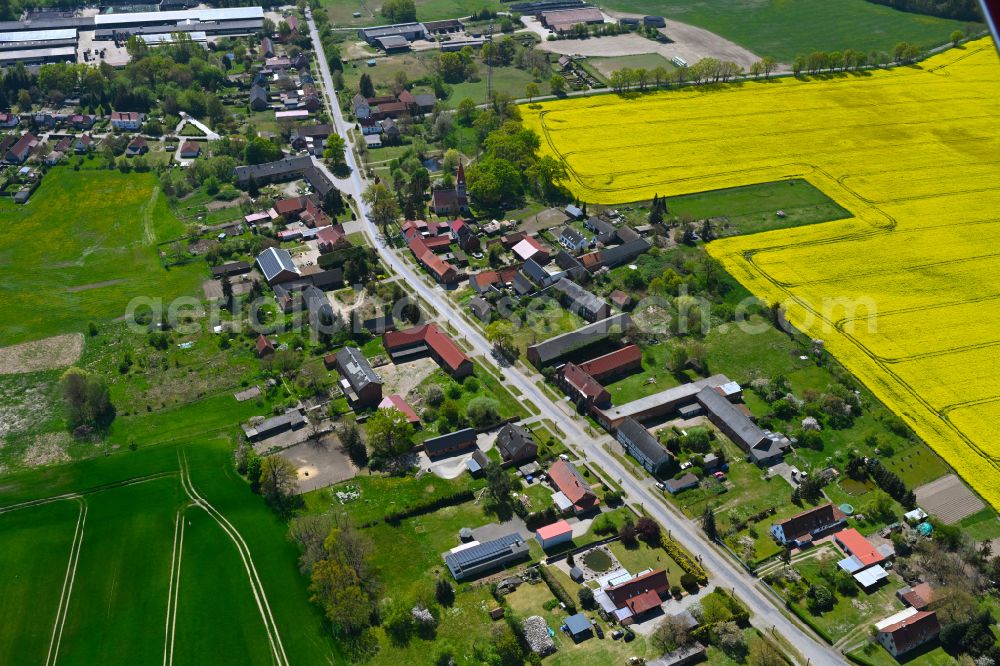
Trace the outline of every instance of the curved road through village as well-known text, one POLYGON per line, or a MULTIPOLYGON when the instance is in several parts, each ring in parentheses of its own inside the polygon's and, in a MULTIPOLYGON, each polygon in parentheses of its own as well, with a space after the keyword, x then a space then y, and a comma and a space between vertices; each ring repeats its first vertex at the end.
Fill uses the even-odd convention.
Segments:
MULTIPOLYGON (((617 446, 608 434, 593 436, 584 431, 573 412, 552 401, 536 384, 540 376, 529 376, 518 365, 498 369, 522 395, 541 410, 543 416, 552 419, 567 436, 567 445, 583 457, 594 462, 621 483, 631 503, 640 505, 653 517, 669 530, 674 539, 699 557, 717 586, 730 589, 750 607, 756 628, 764 631, 772 628, 797 650, 805 665, 847 664, 842 654, 830 646, 820 642, 810 633, 791 620, 776 606, 777 601, 754 578, 707 541, 697 526, 657 499, 653 479, 638 480, 604 448, 605 443, 617 446)), ((322 78, 327 102, 337 130, 347 141, 346 159, 351 171, 350 179, 334 179, 353 196, 361 215, 363 231, 384 262, 458 331, 486 361, 495 364, 491 345, 479 330, 466 320, 451 301, 436 288, 430 286, 384 242, 368 219, 368 210, 362 199, 365 186, 355 155, 347 124, 335 95, 331 74, 311 12, 307 7, 306 14, 322 78)), ((325 166, 316 160, 318 166, 326 171, 325 166)))

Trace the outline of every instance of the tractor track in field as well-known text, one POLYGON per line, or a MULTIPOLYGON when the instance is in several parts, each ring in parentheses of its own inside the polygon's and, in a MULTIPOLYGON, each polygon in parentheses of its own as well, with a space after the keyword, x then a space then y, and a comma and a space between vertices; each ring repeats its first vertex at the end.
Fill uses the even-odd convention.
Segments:
POLYGON ((69 605, 75 580, 76 572, 82 545, 88 509, 85 499, 81 497, 68 497, 79 502, 80 510, 75 530, 65 577, 57 610, 57 615, 54 623, 47 656, 45 662, 46 666, 54 666, 57 660, 69 605))
POLYGON ((82 498, 87 495, 148 482, 177 475, 176 471, 169 471, 146 475, 100 485, 84 490, 31 500, 4 506, 0 506, 0 514, 21 509, 34 507, 68 499, 82 498))
POLYGON ((170 577, 168 585, 168 600, 166 618, 163 664, 167 666, 173 663, 177 609, 179 601, 179 589, 185 524, 184 515, 190 504, 179 509, 175 517, 175 527, 171 562, 170 577))
POLYGON ((236 546, 250 580, 251 588, 265 627, 275 662, 280 666, 289 666, 290 664, 285 652, 278 628, 270 608, 262 582, 252 559, 250 549, 239 532, 225 516, 199 494, 191 481, 189 468, 186 455, 179 451, 180 477, 182 486, 193 503, 206 511, 230 538, 236 546))

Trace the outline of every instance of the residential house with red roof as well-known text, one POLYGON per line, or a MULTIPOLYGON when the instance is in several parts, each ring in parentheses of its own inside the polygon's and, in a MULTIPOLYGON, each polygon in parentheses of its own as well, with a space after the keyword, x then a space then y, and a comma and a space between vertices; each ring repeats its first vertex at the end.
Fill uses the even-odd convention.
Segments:
POLYGON ((588 412, 595 407, 602 409, 611 406, 611 395, 602 384, 576 364, 569 362, 563 366, 559 375, 560 385, 562 389, 577 405, 581 405, 588 412))
POLYGON ((592 490, 589 484, 573 464, 564 460, 557 460, 548 470, 549 478, 558 492, 553 495, 553 500, 562 511, 572 511, 578 514, 590 511, 599 506, 600 500, 592 490))
POLYGON ((27 160, 33 149, 37 146, 39 142, 36 136, 30 132, 25 132, 6 152, 5 157, 8 162, 20 164, 27 160))
POLYGON ((472 374, 474 368, 471 359, 447 336, 434 324, 430 323, 399 331, 390 331, 383 334, 383 345, 394 362, 400 362, 426 352, 447 372, 456 379, 472 374))
POLYGON ((116 111, 111 114, 111 124, 114 129, 120 131, 127 130, 132 131, 141 129, 142 123, 141 113, 133 112, 120 112, 116 111))
POLYGON ((142 136, 136 135, 130 142, 126 148, 125 152, 127 156, 136 156, 144 154, 150 150, 146 141, 142 136))
POLYGON ((926 610, 934 599, 934 591, 931 585, 926 582, 922 582, 910 587, 906 587, 902 588, 896 592, 896 596, 906 605, 919 610, 926 610))
POLYGON ((480 247, 480 243, 478 235, 469 223, 465 219, 457 218, 449 222, 449 228, 452 236, 463 250, 470 251, 477 251, 480 247))
POLYGON ((669 585, 665 569, 656 569, 643 572, 620 583, 616 582, 603 588, 595 597, 595 601, 610 615, 614 616, 623 627, 632 624, 643 615, 660 608, 663 600, 669 596, 669 585))
POLYGON ((334 224, 322 227, 317 233, 316 236, 320 253, 328 253, 341 247, 346 247, 351 244, 347 239, 342 225, 338 224, 334 224))
POLYGON ((275 350, 272 342, 262 334, 258 336, 255 345, 256 353, 259 359, 274 354, 275 350))
POLYGON ((835 533, 833 538, 837 546, 841 548, 848 557, 838 563, 840 567, 852 575, 869 567, 880 565, 888 560, 890 555, 893 551, 891 545, 880 550, 875 547, 870 541, 854 528, 848 528, 835 533))
POLYGON ((181 145, 179 156, 183 159, 195 159, 200 155, 201 149, 201 144, 195 141, 187 140, 181 145))
POLYGON ((529 236, 524 236, 518 243, 511 248, 516 257, 521 261, 526 261, 533 258, 537 264, 544 265, 550 260, 550 251, 534 238, 529 236))
POLYGON ((420 419, 410 405, 398 394, 392 394, 384 398, 378 405, 377 409, 395 409, 402 413, 407 418, 408 422, 414 425, 419 425, 420 419))

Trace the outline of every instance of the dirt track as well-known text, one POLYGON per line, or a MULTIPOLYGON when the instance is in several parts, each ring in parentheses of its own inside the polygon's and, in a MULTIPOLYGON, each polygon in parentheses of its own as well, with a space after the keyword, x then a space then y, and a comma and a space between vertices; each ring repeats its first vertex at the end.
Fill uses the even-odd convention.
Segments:
MULTIPOLYGON (((633 33, 614 36, 584 39, 570 39, 554 41, 544 41, 538 45, 539 49, 559 54, 608 57, 652 53, 659 53, 669 60, 677 56, 692 64, 705 57, 709 57, 736 62, 746 69, 759 58, 748 50, 709 31, 683 23, 667 20, 666 28, 662 30, 674 43, 662 44, 633 33)), ((615 17, 635 17, 640 15, 608 12, 615 17)))

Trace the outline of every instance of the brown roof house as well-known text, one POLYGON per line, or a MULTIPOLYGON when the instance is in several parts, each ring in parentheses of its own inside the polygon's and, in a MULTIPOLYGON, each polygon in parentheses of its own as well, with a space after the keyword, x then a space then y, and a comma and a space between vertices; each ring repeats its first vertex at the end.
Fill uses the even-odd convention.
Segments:
POLYGON ((258 358, 263 358, 274 354, 275 350, 272 342, 262 334, 258 336, 255 344, 256 352, 258 358))
POLYGON ((839 508, 832 504, 828 503, 772 524, 769 532, 781 545, 800 546, 811 543, 814 537, 818 537, 846 524, 846 518, 839 508))
POLYGON ((919 647, 935 639, 939 634, 941 627, 935 612, 931 611, 919 611, 914 608, 910 607, 876 623, 877 637, 879 643, 895 658, 908 654, 919 647))

